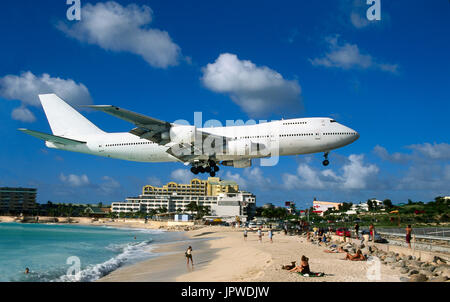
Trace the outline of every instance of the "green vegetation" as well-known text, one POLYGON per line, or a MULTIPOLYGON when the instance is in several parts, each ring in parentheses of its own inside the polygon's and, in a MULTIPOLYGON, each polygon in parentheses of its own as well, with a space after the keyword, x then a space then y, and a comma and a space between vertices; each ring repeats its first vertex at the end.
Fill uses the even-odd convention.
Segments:
POLYGON ((376 227, 406 227, 409 223, 416 227, 425 226, 441 226, 446 223, 450 223, 450 207, 449 200, 439 196, 432 201, 425 203, 421 201, 414 202, 410 198, 406 204, 402 204, 394 205, 390 199, 384 199, 383 206, 379 206, 374 202, 368 199, 368 207, 369 211, 359 211, 355 214, 346 214, 347 211, 351 209, 353 203, 343 203, 338 210, 332 208, 326 211, 323 217, 313 212, 313 208, 307 209, 308 215, 300 217, 295 207, 290 209, 293 214, 289 214, 288 209, 283 207, 258 207, 256 210, 256 216, 268 218, 272 220, 280 219, 283 220, 299 220, 308 221, 320 227, 327 227, 330 225, 337 227, 352 227, 356 222, 363 227, 368 227, 371 223, 376 227))

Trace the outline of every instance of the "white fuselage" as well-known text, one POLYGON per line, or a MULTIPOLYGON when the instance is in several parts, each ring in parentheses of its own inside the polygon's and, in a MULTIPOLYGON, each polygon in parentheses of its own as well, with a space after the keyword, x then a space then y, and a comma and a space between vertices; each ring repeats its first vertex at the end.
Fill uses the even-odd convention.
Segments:
MULTIPOLYGON (((359 138, 359 133, 329 118, 298 118, 250 125, 208 128, 198 129, 205 132, 238 140, 244 140, 265 145, 277 146, 277 155, 293 155, 326 152, 348 145, 359 138)), ((129 133, 105 133, 77 138, 86 142, 86 144, 70 145, 64 145, 46 142, 47 147, 59 149, 137 162, 173 162, 179 160, 165 151, 170 147, 151 142, 129 133)), ((217 155, 217 160, 227 160, 264 157, 259 154, 251 155, 225 154, 217 155)))

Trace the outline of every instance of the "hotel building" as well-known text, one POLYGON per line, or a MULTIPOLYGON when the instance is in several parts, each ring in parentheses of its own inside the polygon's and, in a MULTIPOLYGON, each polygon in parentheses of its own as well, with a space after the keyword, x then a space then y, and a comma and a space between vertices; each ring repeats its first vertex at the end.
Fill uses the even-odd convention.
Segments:
POLYGON ((33 212, 36 208, 36 201, 37 189, 31 188, 22 188, 4 187, 0 187, 0 212, 7 214, 28 214, 33 212))
POLYGON ((127 197, 125 202, 112 202, 112 212, 118 213, 125 212, 144 212, 148 213, 152 210, 156 210, 160 208, 165 208, 170 212, 183 212, 187 211, 187 205, 193 202, 200 206, 206 206, 210 208, 211 216, 240 216, 241 221, 245 221, 247 217, 253 217, 256 211, 256 198, 253 194, 244 191, 240 191, 237 183, 233 181, 221 180, 217 177, 209 177, 208 180, 192 179, 190 184, 179 184, 174 182, 170 182, 162 187, 147 185, 143 187, 142 194, 137 197, 127 197))

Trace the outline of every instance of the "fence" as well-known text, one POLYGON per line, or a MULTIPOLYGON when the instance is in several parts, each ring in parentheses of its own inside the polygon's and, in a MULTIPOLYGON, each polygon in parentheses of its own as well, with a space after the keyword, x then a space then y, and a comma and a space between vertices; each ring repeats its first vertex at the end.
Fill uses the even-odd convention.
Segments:
MULTIPOLYGON (((412 233, 416 238, 421 239, 435 240, 450 241, 450 228, 436 228, 429 227, 431 228, 413 228, 412 233)), ((380 234, 404 237, 406 234, 405 228, 379 228, 375 231, 380 234)))

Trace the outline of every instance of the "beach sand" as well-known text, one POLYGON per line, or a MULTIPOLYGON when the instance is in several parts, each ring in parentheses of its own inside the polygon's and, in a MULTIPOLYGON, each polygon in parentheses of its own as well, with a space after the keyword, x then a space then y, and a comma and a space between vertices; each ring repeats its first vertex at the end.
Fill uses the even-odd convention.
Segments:
MULTIPOLYGON (((267 232, 260 243, 256 232, 249 232, 247 242, 243 238, 243 230, 237 230, 226 227, 212 226, 184 233, 189 237, 185 241, 157 246, 151 253, 161 253, 162 256, 121 268, 97 281, 140 282, 177 281, 225 282, 240 281, 275 282, 285 281, 290 282, 321 282, 325 281, 334 282, 372 282, 366 275, 369 266, 368 262, 357 262, 342 260, 346 254, 330 254, 322 252, 325 248, 308 242, 299 236, 287 236, 279 232, 274 232, 273 244, 269 242, 267 232), (309 257, 310 268, 314 272, 325 272, 325 277, 305 277, 281 269, 281 265, 296 261, 299 265, 302 254, 309 257), (187 266, 184 252, 190 244, 193 248, 194 267, 187 266)), ((380 265, 380 281, 389 282, 400 282, 400 273, 398 268, 394 269, 384 265, 380 265)))

